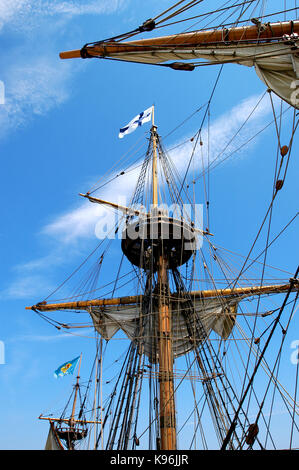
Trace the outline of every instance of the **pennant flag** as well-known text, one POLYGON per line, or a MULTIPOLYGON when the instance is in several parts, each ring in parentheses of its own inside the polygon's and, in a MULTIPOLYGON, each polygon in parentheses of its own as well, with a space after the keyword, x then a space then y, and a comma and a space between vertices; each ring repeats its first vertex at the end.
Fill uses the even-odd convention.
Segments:
POLYGON ((80 358, 80 356, 76 357, 76 358, 61 365, 54 373, 55 378, 61 377, 69 374, 73 374, 75 368, 80 358))
POLYGON ((119 139, 125 137, 123 136, 132 132, 138 127, 151 120, 152 113, 153 107, 151 107, 139 114, 127 124, 127 125, 120 129, 119 135, 119 139))

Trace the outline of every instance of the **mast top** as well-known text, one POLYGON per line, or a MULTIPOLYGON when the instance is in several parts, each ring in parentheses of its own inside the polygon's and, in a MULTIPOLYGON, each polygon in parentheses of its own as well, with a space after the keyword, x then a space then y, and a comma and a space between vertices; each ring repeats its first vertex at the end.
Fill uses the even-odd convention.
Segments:
POLYGON ((158 179, 157 158, 157 139, 156 132, 157 126, 155 126, 154 117, 154 106, 153 104, 152 111, 152 121, 151 136, 153 147, 153 151, 152 172, 152 201, 153 207, 157 207, 158 205, 158 179))

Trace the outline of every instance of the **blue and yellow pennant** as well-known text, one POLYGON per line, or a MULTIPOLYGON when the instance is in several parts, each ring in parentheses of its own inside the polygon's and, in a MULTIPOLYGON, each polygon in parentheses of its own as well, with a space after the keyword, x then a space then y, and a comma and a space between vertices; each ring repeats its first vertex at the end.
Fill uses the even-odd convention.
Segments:
POLYGON ((54 373, 55 378, 62 377, 69 374, 73 374, 73 373, 78 362, 80 358, 80 356, 79 356, 74 359, 70 361, 66 362, 59 367, 54 373))

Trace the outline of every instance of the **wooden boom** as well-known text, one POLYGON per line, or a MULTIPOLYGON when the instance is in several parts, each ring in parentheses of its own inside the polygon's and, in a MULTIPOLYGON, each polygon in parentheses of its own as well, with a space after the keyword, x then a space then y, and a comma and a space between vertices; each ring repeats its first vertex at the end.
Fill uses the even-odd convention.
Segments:
POLYGON ((113 208, 123 212, 127 214, 142 215, 146 216, 147 214, 139 210, 130 208, 117 204, 107 201, 97 198, 93 197, 88 194, 84 194, 80 193, 79 195, 86 198, 91 202, 106 205, 113 208))
MULTIPOLYGON (((66 309, 69 310, 87 309, 89 307, 126 305, 135 304, 142 301, 143 295, 131 296, 107 299, 97 299, 84 301, 80 301, 48 304, 44 301, 33 306, 26 307, 26 310, 53 311, 66 309)), ((191 291, 189 296, 192 298, 204 298, 234 296, 250 296, 285 292, 289 290, 292 284, 288 283, 288 284, 247 287, 228 289, 213 290, 191 291)), ((297 279, 291 290, 298 290, 298 283, 297 279)), ((171 294, 174 300, 178 300, 175 293, 171 294)))
MULTIPOLYGON (((65 423, 69 424, 70 422, 70 418, 61 418, 45 417, 41 415, 37 419, 50 421, 52 422, 65 423)), ((102 424, 102 421, 98 421, 94 420, 93 421, 87 420, 82 420, 72 419, 72 423, 85 424, 102 424)))
POLYGON ((104 57, 121 53, 150 51, 156 49, 168 47, 173 48, 174 47, 186 48, 202 46, 220 43, 262 41, 281 38, 285 35, 289 35, 295 33, 299 33, 299 21, 285 21, 287 22, 267 23, 261 27, 257 26, 245 26, 228 29, 200 31, 140 40, 123 42, 106 41, 98 44, 88 45, 82 49, 67 51, 59 53, 61 59, 81 58, 92 57, 104 57))

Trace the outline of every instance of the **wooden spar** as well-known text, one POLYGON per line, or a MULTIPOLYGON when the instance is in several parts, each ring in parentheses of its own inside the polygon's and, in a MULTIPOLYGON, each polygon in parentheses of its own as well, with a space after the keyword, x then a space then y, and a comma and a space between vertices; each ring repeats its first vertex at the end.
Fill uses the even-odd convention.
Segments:
POLYGON ((143 211, 133 209, 131 208, 107 201, 90 196, 88 194, 84 194, 80 193, 79 195, 88 199, 89 199, 90 202, 97 203, 105 205, 107 205, 113 208, 121 211, 125 213, 133 214, 138 215, 146 215, 148 214, 141 212, 143 211))
MULTIPOLYGON (((113 208, 128 214, 146 217, 150 216, 150 214, 139 210, 138 209, 134 209, 114 203, 90 196, 88 193, 86 194, 79 193, 79 195, 86 198, 91 202, 100 204, 107 205, 113 208)), ((153 206, 156 207, 158 203, 157 180, 157 161, 156 144, 156 140, 157 139, 153 138, 153 151, 155 155, 153 158, 153 206)), ((204 231, 195 227, 192 227, 192 230, 199 233, 204 235, 213 236, 213 234, 207 231, 204 231)), ((156 128, 153 124, 152 130, 154 126, 156 128)))
MULTIPOLYGON (((131 296, 107 299, 98 299, 83 301, 68 302, 47 304, 46 302, 42 302, 35 305, 26 307, 26 310, 52 311, 59 310, 82 310, 87 309, 90 307, 99 307, 110 306, 127 305, 139 303, 142 301, 143 295, 131 296)), ((191 291, 190 295, 192 299, 202 298, 223 297, 235 295, 236 296, 248 296, 261 295, 275 293, 282 293, 288 291, 290 284, 282 284, 278 285, 271 285, 263 286, 245 287, 230 289, 209 290, 195 291, 191 291)), ((177 300, 175 293, 171 293, 170 299, 177 300)), ((298 290, 298 285, 297 283, 293 290, 298 290)))
POLYGON ((116 298, 108 299, 97 299, 85 301, 68 302, 60 303, 49 304, 42 302, 31 307, 24 308, 28 310, 32 309, 36 309, 42 311, 56 310, 65 309, 69 310, 83 309, 94 306, 119 305, 123 304, 127 305, 130 304, 134 304, 139 301, 140 296, 129 296, 125 297, 116 298))
MULTIPOLYGON (((273 40, 294 33, 299 33, 299 21, 286 21, 288 22, 268 23, 261 28, 255 25, 224 29, 204 31, 200 31, 140 40, 124 42, 106 42, 84 47, 88 57, 91 56, 104 57, 120 53, 141 52, 151 51, 156 48, 175 47, 186 48, 202 46, 220 43, 227 44, 231 42, 248 41, 273 40)), ((81 50, 76 50, 66 51, 60 53, 60 58, 65 59, 78 58, 83 57, 81 50)))
MULTIPOLYGON (((290 284, 286 284, 282 285, 273 285, 263 286, 243 287, 239 288, 214 290, 192 291, 190 292, 190 296, 196 298, 202 297, 206 298, 217 297, 222 297, 234 295, 239 296, 245 295, 248 296, 260 295, 274 293, 282 293, 286 291, 290 288, 290 284)), ((298 289, 298 284, 296 288, 298 289)))
MULTIPOLYGON (((37 419, 51 421, 53 422, 66 423, 70 424, 70 419, 68 418, 61 418, 45 417, 41 415, 37 419)), ((72 423, 83 424, 101 424, 101 421, 95 420, 78 420, 74 419, 73 418, 72 423)))

